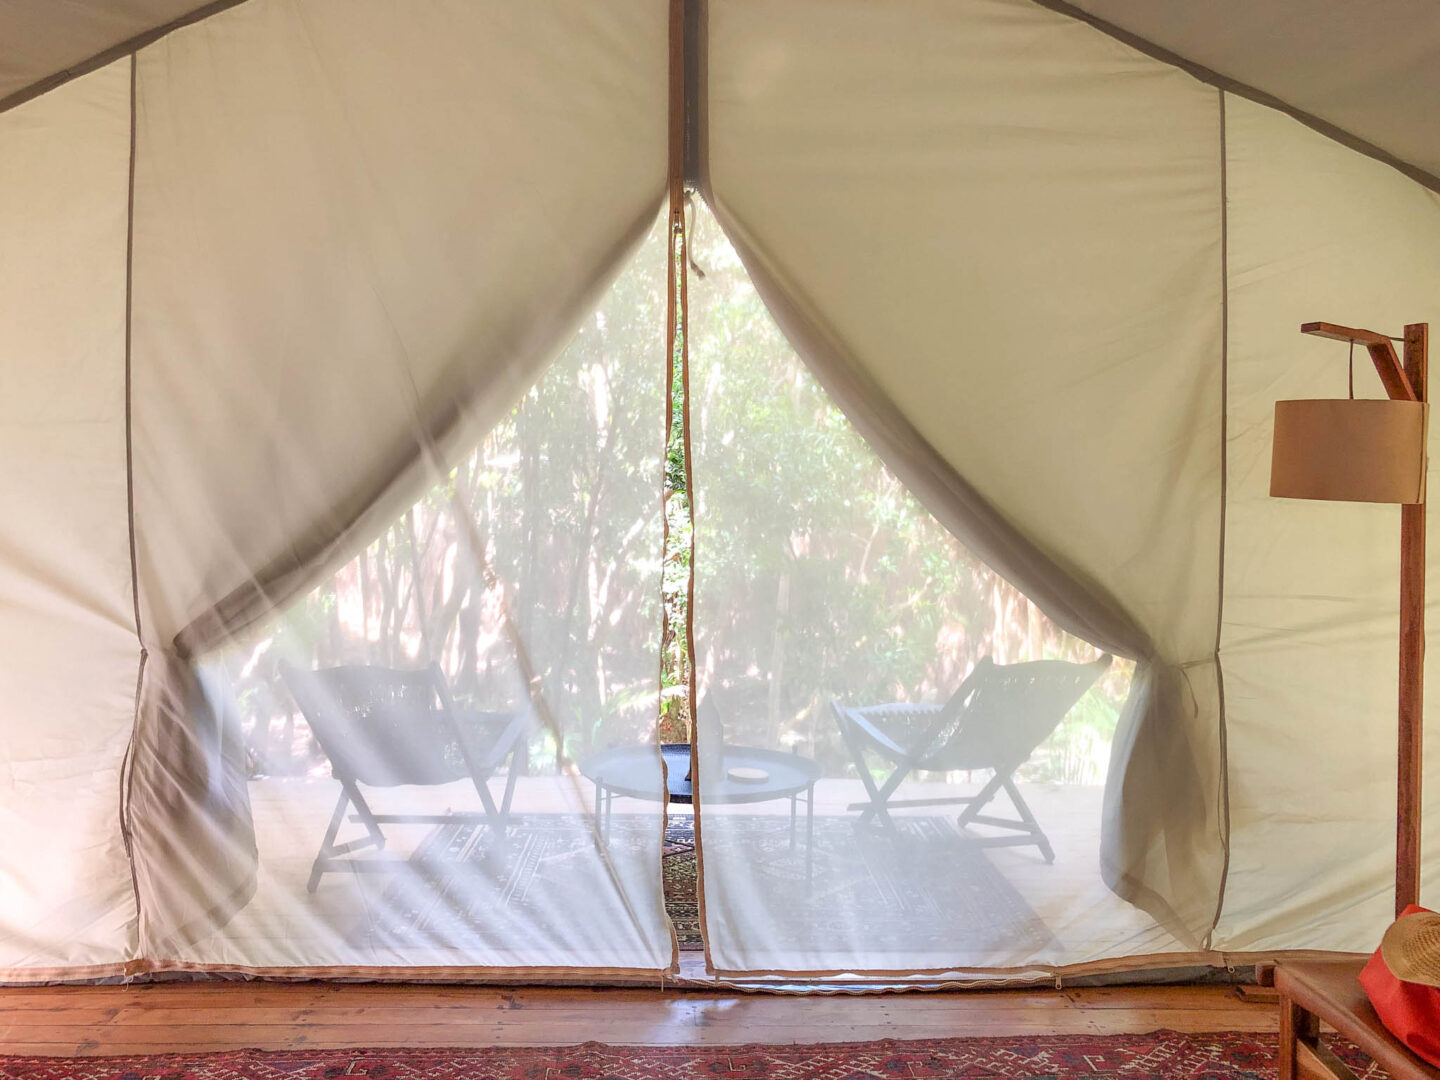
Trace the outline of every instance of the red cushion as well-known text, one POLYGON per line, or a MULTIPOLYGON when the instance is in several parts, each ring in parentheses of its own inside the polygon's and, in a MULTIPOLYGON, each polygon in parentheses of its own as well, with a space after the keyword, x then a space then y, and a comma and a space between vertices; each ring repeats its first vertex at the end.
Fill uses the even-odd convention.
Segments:
MULTIPOLYGON (((1440 988, 1402 981, 1395 977, 1377 949, 1361 973, 1360 981, 1381 1021, 1406 1047, 1431 1064, 1440 1066, 1440 988)), ((1403 914, 1407 915, 1428 910, 1412 904, 1403 914)))

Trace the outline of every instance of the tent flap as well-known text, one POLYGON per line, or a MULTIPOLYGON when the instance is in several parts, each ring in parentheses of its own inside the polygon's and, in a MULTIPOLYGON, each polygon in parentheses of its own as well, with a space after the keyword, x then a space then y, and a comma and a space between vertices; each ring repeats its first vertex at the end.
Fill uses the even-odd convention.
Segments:
POLYGON ((709 157, 714 204, 801 353, 854 417, 860 396, 876 399, 866 411, 904 421, 862 424, 875 448, 965 541, 994 536, 974 549, 1069 630, 1156 666, 1160 674, 1127 713, 1116 746, 1137 748, 1109 770, 1112 798, 1103 857, 1110 881, 1152 902, 1169 930, 1125 942, 1130 950, 1164 947, 1171 929, 1192 946, 1204 939, 1217 909, 1223 858, 1219 800, 1218 689, 1213 670, 1218 605, 1222 418, 1219 101, 1216 91, 1071 19, 1019 2, 789 5, 784 9, 732 0, 709 9, 709 157), (916 481, 944 472, 964 482, 916 481))
MULTIPOLYGON (((256 887, 257 863, 276 877, 279 837, 256 828, 250 790, 268 768, 255 754, 271 716, 293 727, 292 691, 276 674, 280 618, 430 495, 514 409, 560 351, 652 224, 664 174, 664 9, 623 4, 365 4, 253 0, 171 34, 137 54, 133 356, 136 540, 143 636, 152 656, 130 808, 145 915, 144 953, 264 966, 273 955, 264 935, 246 937, 230 918, 256 887), (272 681, 244 704, 220 673, 202 667, 243 650, 262 658, 272 681)), ((372 945, 330 948, 324 905, 307 915, 314 941, 293 941, 283 955, 321 963, 362 963, 372 945)), ((664 966, 664 936, 648 909, 633 952, 635 967, 664 966)), ((399 599, 427 615, 460 570, 416 581, 399 599)), ((390 667, 460 662, 427 637, 423 654, 392 653, 390 667)), ((530 953, 565 967, 567 948, 542 937, 530 953)), ((329 810, 324 807, 292 843, 319 842, 329 810)), ((309 667, 319 654, 288 656, 309 667)))

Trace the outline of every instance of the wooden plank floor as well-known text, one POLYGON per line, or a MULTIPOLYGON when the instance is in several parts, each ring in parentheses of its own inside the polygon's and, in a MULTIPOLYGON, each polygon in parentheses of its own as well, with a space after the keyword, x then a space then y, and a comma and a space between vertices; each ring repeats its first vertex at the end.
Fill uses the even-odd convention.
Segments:
POLYGON ((247 1048, 539 1045, 598 1041, 616 1044, 690 1044, 785 1043, 1037 1033, 1134 1033, 1166 1028, 1192 1032, 1223 1030, 1275 1032, 1278 1012, 1265 993, 1216 987, 1144 987, 807 997, 675 990, 539 988, 512 989, 344 984, 209 983, 87 987, 0 988, 0 1052, 27 1055, 108 1055, 247 1048))

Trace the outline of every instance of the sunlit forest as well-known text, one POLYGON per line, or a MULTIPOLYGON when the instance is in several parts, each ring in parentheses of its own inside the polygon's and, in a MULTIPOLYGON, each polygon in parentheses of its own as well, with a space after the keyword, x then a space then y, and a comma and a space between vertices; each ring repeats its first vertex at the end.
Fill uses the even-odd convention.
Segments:
MULTIPOLYGON (((567 347, 499 424, 414 506, 260 636, 237 645, 219 660, 240 712, 253 776, 316 775, 329 767, 277 672, 281 659, 313 668, 352 663, 412 668, 438 662, 459 704, 482 710, 522 706, 533 693, 542 694, 553 724, 533 737, 531 770, 575 769, 597 748, 689 736, 689 678, 695 678, 702 707, 722 710, 727 739, 807 754, 834 776, 854 775, 828 702, 944 701, 982 656, 1003 664, 1039 658, 1092 659, 1098 651, 1059 630, 1027 598, 968 553, 891 474, 811 377, 775 325, 715 221, 697 204, 690 225, 689 398, 678 366, 668 389, 673 429, 667 441, 666 226, 660 222, 567 347), (695 545, 697 662, 692 673, 685 635, 692 541, 695 545), (681 420, 688 407, 692 431, 689 490, 681 420)), ((1082 700, 1018 775, 1022 780, 1100 783, 1132 666, 1118 663, 1082 700)))

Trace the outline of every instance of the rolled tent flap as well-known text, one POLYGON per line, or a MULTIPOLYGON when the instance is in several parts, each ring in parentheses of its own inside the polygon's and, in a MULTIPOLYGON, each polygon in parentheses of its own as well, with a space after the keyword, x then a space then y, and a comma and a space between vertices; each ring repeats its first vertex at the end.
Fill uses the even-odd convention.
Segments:
POLYGON ((1101 871, 1107 885, 1118 895, 1147 911, 1178 940, 1190 948, 1210 945, 1210 926, 1223 898, 1223 832, 1214 822, 1221 810, 1214 805, 1218 786, 1213 779, 1215 748, 1202 726, 1201 701, 1218 695, 1214 663, 1199 664, 1189 668, 1152 661, 1138 666, 1112 747, 1102 813, 1101 871))
POLYGON ((137 895, 142 898, 139 938, 146 961, 171 959, 185 946, 222 928, 255 894, 258 853, 248 791, 244 738, 234 713, 224 708, 222 696, 206 693, 200 671, 165 649, 149 653, 143 666, 140 714, 122 806, 133 859, 137 895))
POLYGON ((709 6, 709 198, 759 291, 806 363, 892 470, 963 543, 1023 591, 1065 629, 1143 664, 1115 741, 1106 799, 1101 867, 1112 888, 1148 909, 1173 940, 1193 949, 1205 942, 1218 910, 1224 862, 1217 641, 1223 400, 1220 103, 1217 92, 1078 23, 1024 1, 768 4, 715 0, 709 6))
POLYGON ((141 954, 173 957, 175 945, 217 930, 254 887, 255 848, 235 714, 207 683, 198 661, 255 635, 403 514, 517 404, 573 334, 653 222, 664 180, 665 10, 661 4, 307 2, 253 0, 169 35, 136 55, 132 337, 135 539, 143 641, 151 653, 128 806, 143 907, 141 954))

